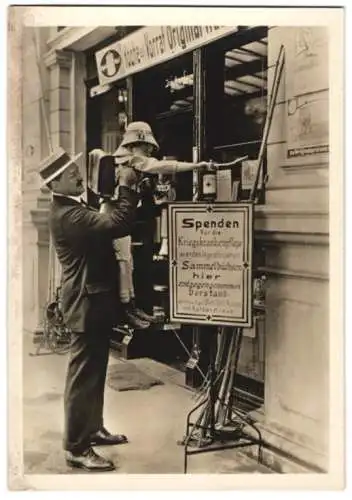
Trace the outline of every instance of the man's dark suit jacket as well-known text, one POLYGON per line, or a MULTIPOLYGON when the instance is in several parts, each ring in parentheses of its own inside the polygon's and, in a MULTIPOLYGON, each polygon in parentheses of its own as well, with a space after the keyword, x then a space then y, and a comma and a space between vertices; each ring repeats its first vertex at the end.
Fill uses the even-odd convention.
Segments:
MULTIPOLYGON (((74 331, 85 332, 89 319, 90 297, 95 294, 104 294, 111 299, 107 300, 112 305, 111 295, 116 301, 116 309, 118 302, 118 267, 113 251, 112 240, 130 234, 135 216, 137 201, 137 194, 125 187, 120 187, 118 200, 114 202, 116 209, 108 214, 102 214, 87 207, 67 197, 54 195, 49 214, 49 225, 57 255, 62 267, 62 311, 66 325, 74 331)), ((104 315, 109 311, 100 311, 104 315)))

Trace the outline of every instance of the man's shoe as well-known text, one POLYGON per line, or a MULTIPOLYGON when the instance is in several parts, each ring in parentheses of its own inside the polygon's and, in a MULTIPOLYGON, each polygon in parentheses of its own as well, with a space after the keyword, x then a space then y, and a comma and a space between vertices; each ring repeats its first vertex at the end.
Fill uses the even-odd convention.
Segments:
POLYGON ((124 435, 120 435, 118 434, 114 435, 110 433, 104 428, 102 428, 91 437, 91 445, 93 446, 106 445, 115 445, 127 443, 128 441, 127 437, 124 435))
POLYGON ((66 454, 66 464, 72 467, 83 469, 89 472, 100 472, 111 471, 115 470, 115 466, 111 461, 106 459, 95 453, 95 451, 90 447, 81 454, 80 455, 76 455, 71 452, 67 451, 66 454))

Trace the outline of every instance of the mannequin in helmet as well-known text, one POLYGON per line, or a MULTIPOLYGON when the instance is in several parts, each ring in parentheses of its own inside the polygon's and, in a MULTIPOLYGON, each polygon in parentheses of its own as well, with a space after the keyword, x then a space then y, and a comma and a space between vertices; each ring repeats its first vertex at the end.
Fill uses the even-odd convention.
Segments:
MULTIPOLYGON (((127 128, 120 146, 113 155, 117 173, 117 182, 120 169, 126 167, 133 167, 140 175, 140 186, 144 186, 144 181, 148 182, 148 178, 142 178, 146 174, 168 174, 187 171, 208 166, 207 162, 192 163, 190 162, 179 162, 175 160, 158 160, 151 155, 160 148, 148 123, 142 122, 131 122, 127 128)), ((131 236, 127 236, 114 241, 115 254, 120 266, 120 299, 122 304, 125 304, 126 314, 132 321, 135 316, 143 323, 148 323, 148 327, 154 318, 135 307, 135 297, 133 285, 133 263, 131 243, 131 236)))

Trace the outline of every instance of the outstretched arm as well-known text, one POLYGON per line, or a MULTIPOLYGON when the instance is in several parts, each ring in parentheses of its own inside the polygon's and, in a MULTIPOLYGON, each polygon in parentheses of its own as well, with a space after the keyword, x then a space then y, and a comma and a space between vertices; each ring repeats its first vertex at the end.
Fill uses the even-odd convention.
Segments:
POLYGON ((167 174, 171 174, 181 172, 189 171, 207 166, 209 163, 204 161, 196 163, 188 162, 181 162, 174 160, 158 160, 154 158, 151 158, 139 156, 134 156, 131 161, 131 165, 137 170, 141 171, 144 173, 157 174, 162 173, 167 174))

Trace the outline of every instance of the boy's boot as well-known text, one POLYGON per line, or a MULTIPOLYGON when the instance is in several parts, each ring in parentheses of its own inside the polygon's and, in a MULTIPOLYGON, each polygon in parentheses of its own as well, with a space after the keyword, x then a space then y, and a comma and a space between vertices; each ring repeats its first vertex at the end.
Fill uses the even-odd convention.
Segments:
POLYGON ((129 325, 135 329, 144 329, 149 328, 151 322, 144 320, 136 315, 133 307, 130 301, 129 303, 128 303, 123 305, 125 313, 126 320, 129 325))
POLYGON ((144 321, 146 321, 150 323, 152 323, 156 322, 156 319, 152 316, 148 314, 144 311, 141 309, 136 307, 134 298, 133 300, 132 298, 130 301, 131 306, 131 310, 134 316, 138 317, 139 318, 144 321))

